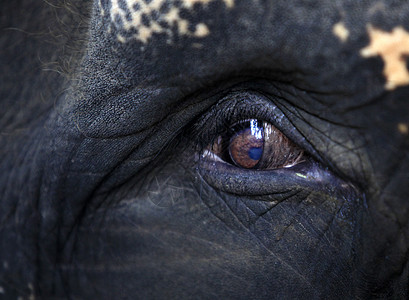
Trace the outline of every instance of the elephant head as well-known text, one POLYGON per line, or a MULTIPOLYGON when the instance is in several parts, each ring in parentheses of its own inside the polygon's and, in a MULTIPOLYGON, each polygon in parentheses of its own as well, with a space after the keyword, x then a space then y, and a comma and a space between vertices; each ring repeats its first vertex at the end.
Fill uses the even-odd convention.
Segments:
POLYGON ((409 274, 409 70, 409 5, 408 1, 242 0, 158 0, 24 1, 1 3, 1 56, 0 214, 0 294, 8 298, 140 299, 153 298, 253 298, 261 299, 324 298, 408 298, 409 274))

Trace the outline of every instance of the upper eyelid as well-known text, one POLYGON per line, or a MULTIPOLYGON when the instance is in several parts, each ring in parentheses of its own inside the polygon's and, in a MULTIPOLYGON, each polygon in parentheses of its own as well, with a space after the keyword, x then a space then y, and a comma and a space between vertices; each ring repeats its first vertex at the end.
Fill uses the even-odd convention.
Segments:
POLYGON ((244 90, 240 91, 235 91, 226 95, 215 105, 210 108, 192 127, 192 136, 196 137, 198 143, 204 149, 211 140, 226 127, 240 121, 248 119, 260 119, 270 123, 283 133, 284 135, 302 148, 309 152, 314 150, 311 146, 307 144, 297 129, 282 111, 279 106, 274 103, 274 99, 264 93, 253 90, 244 90))

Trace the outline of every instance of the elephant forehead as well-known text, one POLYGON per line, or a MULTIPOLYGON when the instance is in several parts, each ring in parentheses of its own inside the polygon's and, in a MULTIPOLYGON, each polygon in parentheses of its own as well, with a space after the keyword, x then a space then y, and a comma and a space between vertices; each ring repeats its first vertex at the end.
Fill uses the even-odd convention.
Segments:
POLYGON ((189 20, 183 17, 182 10, 192 10, 195 4, 207 5, 211 2, 223 2, 227 9, 234 7, 234 0, 175 0, 171 1, 161 0, 109 0, 106 4, 99 0, 100 11, 102 15, 108 14, 112 23, 119 32, 116 36, 120 42, 125 42, 129 36, 146 44, 153 33, 163 33, 172 34, 172 26, 174 26, 178 34, 196 37, 203 37, 209 34, 209 29, 205 23, 192 24, 189 20))
POLYGON ((405 1, 397 1, 396 7, 388 7, 386 1, 371 2, 367 1, 351 2, 347 0, 334 1, 316 0, 308 1, 292 0, 263 1, 259 0, 95 0, 94 5, 92 49, 96 56, 90 56, 91 66, 94 62, 100 75, 104 71, 111 73, 106 77, 120 76, 113 62, 120 56, 122 73, 139 85, 139 78, 146 84, 148 80, 154 85, 158 78, 173 78, 181 86, 186 86, 186 77, 190 83, 189 89, 194 89, 193 83, 210 78, 216 78, 240 69, 292 72, 304 77, 298 82, 303 88, 320 92, 342 92, 356 93, 358 98, 375 96, 360 93, 366 93, 361 87, 366 81, 379 87, 373 93, 379 93, 385 89, 392 90, 409 84, 409 74, 406 62, 409 37, 408 22, 409 4, 405 1), (112 65, 100 65, 101 57, 111 56, 112 65))

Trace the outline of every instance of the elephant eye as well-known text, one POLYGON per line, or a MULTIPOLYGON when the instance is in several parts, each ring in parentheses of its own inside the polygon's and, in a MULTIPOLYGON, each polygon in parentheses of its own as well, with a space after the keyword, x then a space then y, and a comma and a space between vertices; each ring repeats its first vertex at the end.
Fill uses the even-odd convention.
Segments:
POLYGON ((282 133, 270 123, 256 119, 246 119, 229 126, 225 132, 217 137, 213 143, 208 149, 209 152, 223 160, 242 168, 264 170, 290 167, 302 161, 304 156, 304 151, 297 146, 292 142, 282 133))

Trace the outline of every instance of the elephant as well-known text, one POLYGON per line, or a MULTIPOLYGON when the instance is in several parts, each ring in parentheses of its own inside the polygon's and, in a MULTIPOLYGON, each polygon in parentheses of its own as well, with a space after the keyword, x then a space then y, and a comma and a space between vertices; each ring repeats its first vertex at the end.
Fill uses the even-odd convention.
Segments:
POLYGON ((298 0, 59 0, 37 1, 20 0, 1 3, 0 192, 0 296, 6 299, 158 299, 166 298, 289 299, 408 299, 409 284, 409 2, 402 0, 352 1, 298 0))

